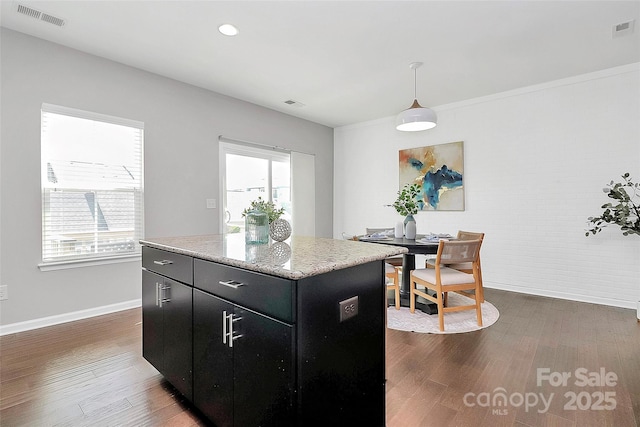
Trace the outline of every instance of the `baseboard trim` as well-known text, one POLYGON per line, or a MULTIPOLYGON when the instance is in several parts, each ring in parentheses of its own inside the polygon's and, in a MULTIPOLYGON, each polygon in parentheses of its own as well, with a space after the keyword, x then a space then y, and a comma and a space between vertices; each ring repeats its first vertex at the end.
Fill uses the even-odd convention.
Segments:
POLYGON ((4 325, 0 325, 0 336, 26 331, 59 324, 88 318, 116 312, 139 307, 141 306, 141 299, 137 299, 119 303, 83 310, 51 316, 20 322, 4 325))
POLYGON ((525 288, 499 283, 488 283, 486 280, 483 285, 487 288, 509 291, 525 294, 547 297, 556 298, 566 300, 611 306, 623 308, 634 309, 636 308, 636 302, 616 299, 581 295, 572 294, 554 291, 535 289, 525 288))

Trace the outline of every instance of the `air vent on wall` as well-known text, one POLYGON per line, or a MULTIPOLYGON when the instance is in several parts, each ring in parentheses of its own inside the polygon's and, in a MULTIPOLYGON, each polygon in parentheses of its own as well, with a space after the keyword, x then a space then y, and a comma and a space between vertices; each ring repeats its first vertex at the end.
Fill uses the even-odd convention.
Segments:
POLYGON ((17 12, 32 18, 45 22, 61 27, 65 25, 64 19, 57 17, 21 4, 17 4, 17 12))
POLYGON ((306 105, 297 101, 291 100, 287 100, 283 102, 286 104, 300 108, 305 107, 306 105))
POLYGON ((613 30, 612 34, 613 38, 620 37, 632 34, 634 29, 635 20, 631 20, 626 22, 620 23, 613 26, 613 30))

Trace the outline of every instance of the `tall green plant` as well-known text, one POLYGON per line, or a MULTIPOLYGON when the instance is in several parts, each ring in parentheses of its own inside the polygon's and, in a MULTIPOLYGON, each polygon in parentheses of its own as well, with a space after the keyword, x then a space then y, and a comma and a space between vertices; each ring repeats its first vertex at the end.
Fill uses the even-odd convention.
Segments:
POLYGON ((612 180, 603 190, 609 198, 616 200, 616 202, 609 202, 600 207, 605 210, 599 217, 589 217, 588 222, 592 227, 585 232, 585 236, 594 235, 610 224, 614 224, 620 227, 622 234, 626 236, 632 234, 640 235, 640 183, 634 183, 629 173, 625 173, 622 177, 624 182, 615 183, 612 180))

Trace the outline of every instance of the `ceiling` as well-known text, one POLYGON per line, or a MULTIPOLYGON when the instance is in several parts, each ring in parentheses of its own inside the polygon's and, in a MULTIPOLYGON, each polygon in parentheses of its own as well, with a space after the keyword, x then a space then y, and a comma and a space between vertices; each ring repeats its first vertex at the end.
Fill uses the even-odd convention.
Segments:
POLYGON ((451 103, 640 61, 640 1, 234 1, 24 1, 2 0, 0 15, 2 26, 321 124, 334 127, 395 115, 410 105, 414 94, 414 75, 408 64, 417 60, 425 64, 417 71, 417 95, 421 105, 436 107, 451 103), (65 20, 61 27, 16 12, 18 3, 65 20), (613 26, 635 19, 635 31, 613 38, 613 26), (233 23, 241 32, 235 37, 224 37, 216 30, 221 23, 233 23), (297 101, 305 106, 287 105, 287 100, 297 101))

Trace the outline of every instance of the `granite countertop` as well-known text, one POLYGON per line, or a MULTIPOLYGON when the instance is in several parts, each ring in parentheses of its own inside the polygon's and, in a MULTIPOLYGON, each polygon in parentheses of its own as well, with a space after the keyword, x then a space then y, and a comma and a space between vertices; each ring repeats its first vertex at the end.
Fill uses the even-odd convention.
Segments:
POLYGON ((259 245, 245 244, 243 233, 220 235, 207 235, 155 238, 144 239, 140 241, 142 245, 250 270, 295 280, 382 259, 407 252, 406 248, 373 243, 323 238, 293 236, 284 242, 275 242, 259 245))

